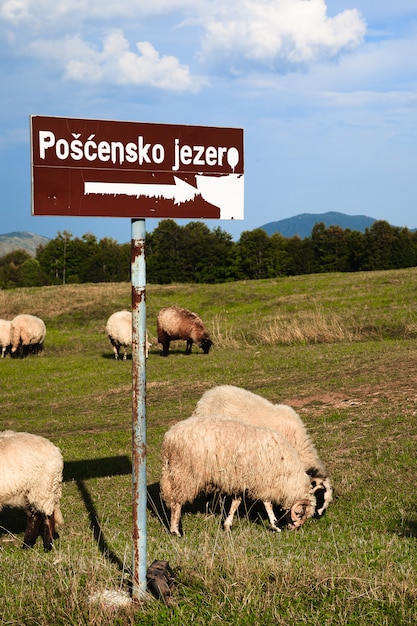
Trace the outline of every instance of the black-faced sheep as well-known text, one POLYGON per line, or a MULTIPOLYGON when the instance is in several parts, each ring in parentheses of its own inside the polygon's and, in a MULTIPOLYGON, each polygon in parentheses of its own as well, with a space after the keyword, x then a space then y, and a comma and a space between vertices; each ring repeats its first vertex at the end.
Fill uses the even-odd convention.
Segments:
MULTIPOLYGON (((298 528, 314 514, 315 498, 311 491, 310 477, 305 473, 297 454, 282 435, 269 429, 255 426, 222 416, 191 417, 175 424, 165 434, 162 447, 162 472, 160 486, 163 499, 171 510, 170 531, 180 537, 179 525, 182 505, 193 500, 201 493, 213 492, 234 496, 229 513, 224 523, 224 530, 230 530, 235 512, 240 504, 243 494, 247 493, 251 498, 271 504, 268 516, 272 510, 272 502, 286 510, 286 520, 290 528, 298 528)), ((270 520, 272 529, 279 530, 273 511, 270 520)))
POLYGON ((281 404, 274 404, 262 397, 244 389, 230 385, 222 385, 213 388, 204 393, 198 402, 193 414, 201 416, 217 414, 222 415, 256 425, 266 427, 281 433, 296 450, 306 472, 311 478, 311 482, 316 498, 316 517, 322 516, 332 501, 332 488, 327 471, 321 460, 304 424, 299 416, 291 407, 281 404))
MULTIPOLYGON (((132 345, 132 311, 122 310, 111 315, 108 319, 106 325, 106 332, 113 348, 115 360, 119 360, 120 352, 120 348, 123 347, 123 360, 127 359, 127 348, 132 345)), ((146 340, 145 355, 147 359, 151 344, 146 333, 146 340)))
POLYGON ((11 322, 7 320, 0 319, 0 340, 1 354, 1 358, 5 357, 7 351, 11 344, 11 322))
POLYGON ((63 521, 60 509, 60 502, 62 491, 63 460, 60 450, 47 439, 33 434, 23 432, 3 431, 0 435, 0 509, 5 506, 24 509, 28 515, 23 548, 33 547, 37 538, 42 531, 44 549, 49 551, 52 547, 55 526, 62 525, 63 521))
POLYGON ((19 356, 24 357, 30 352, 35 355, 43 350, 43 345, 46 333, 45 323, 38 317, 27 314, 18 314, 11 322, 11 352, 12 356, 19 356))
POLYGON ((195 313, 183 308, 175 306, 171 306, 160 310, 157 317, 157 334, 158 342, 162 344, 162 356, 168 356, 169 350, 170 342, 174 340, 186 340, 186 354, 191 354, 193 341, 202 349, 205 354, 208 354, 212 344, 210 337, 200 317, 195 313))

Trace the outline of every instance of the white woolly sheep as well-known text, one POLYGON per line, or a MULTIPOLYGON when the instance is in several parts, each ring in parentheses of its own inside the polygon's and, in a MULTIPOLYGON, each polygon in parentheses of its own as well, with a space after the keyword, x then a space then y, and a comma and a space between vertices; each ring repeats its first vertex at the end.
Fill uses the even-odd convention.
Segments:
POLYGON ((60 502, 62 491, 63 460, 60 450, 47 439, 33 434, 23 432, 3 431, 0 435, 0 510, 5 506, 24 509, 28 515, 23 547, 28 548, 33 547, 42 529, 43 544, 45 551, 52 548, 55 526, 62 525, 63 521, 60 509, 60 502))
POLYGON ((174 340, 186 340, 186 354, 191 354, 193 341, 202 349, 205 354, 208 354, 212 344, 212 342, 201 318, 195 313, 183 308, 175 306, 171 306, 160 310, 157 317, 157 333, 158 343, 162 343, 162 356, 168 356, 170 342, 174 340))
POLYGON ((262 397, 247 390, 231 385, 221 385, 206 391, 199 400, 193 414, 199 416, 218 414, 259 426, 270 428, 282 434, 295 449, 299 456, 306 472, 311 478, 311 482, 316 498, 316 517, 322 516, 332 501, 332 489, 326 468, 324 466, 301 418, 290 406, 281 404, 274 404, 262 397))
POLYGON ((0 340, 1 354, 1 358, 4 358, 9 347, 11 343, 11 321, 0 319, 0 340))
POLYGON ((42 319, 33 315, 25 314, 18 314, 11 322, 11 352, 12 356, 18 356, 25 357, 28 353, 37 354, 43 350, 43 345, 46 333, 46 329, 45 324, 42 319))
POLYGON ((290 528, 298 528, 314 513, 315 499, 311 492, 310 477, 305 473, 297 454, 282 435, 269 429, 255 426, 223 416, 191 417, 172 426, 165 434, 162 447, 162 472, 160 486, 163 499, 171 510, 170 531, 180 537, 179 525, 182 505, 195 499, 199 493, 216 492, 234 497, 224 525, 224 530, 230 530, 234 515, 245 493, 254 499, 271 505, 267 510, 272 529, 279 530, 275 516, 272 511, 272 503, 278 504, 286 511, 286 520, 290 528))
MULTIPOLYGON (((127 360, 127 349, 132 343, 132 311, 122 310, 111 315, 107 321, 106 326, 106 330, 111 344, 113 348, 115 359, 119 360, 121 346, 124 349, 123 360, 127 360)), ((145 355, 148 359, 149 349, 153 345, 149 342, 147 332, 146 334, 146 340, 145 355)))

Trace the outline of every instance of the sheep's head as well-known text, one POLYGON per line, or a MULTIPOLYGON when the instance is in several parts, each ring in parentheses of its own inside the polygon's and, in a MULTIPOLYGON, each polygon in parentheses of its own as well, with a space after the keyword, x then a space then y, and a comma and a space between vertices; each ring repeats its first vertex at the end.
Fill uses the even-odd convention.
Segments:
POLYGON ((311 491, 314 495, 316 499, 316 503, 314 515, 317 518, 323 516, 327 508, 332 501, 332 488, 329 479, 327 478, 316 477, 311 479, 311 491))
POLYGON ((213 342, 208 338, 204 338, 200 343, 199 346, 203 351, 206 354, 208 354, 213 342))
POLYGON ((305 499, 296 502, 287 513, 287 521, 289 529, 297 529, 302 526, 309 517, 311 517, 314 511, 314 505, 312 500, 305 499))

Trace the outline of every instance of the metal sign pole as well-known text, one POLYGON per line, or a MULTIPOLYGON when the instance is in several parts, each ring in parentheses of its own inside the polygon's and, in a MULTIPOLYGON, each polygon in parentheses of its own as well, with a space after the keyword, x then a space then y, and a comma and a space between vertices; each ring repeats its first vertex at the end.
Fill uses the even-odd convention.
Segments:
POLYGON ((139 599, 145 595, 147 586, 146 575, 146 515, 147 493, 146 468, 146 274, 145 251, 145 219, 132 219, 131 262, 132 304, 132 379, 133 395, 132 428, 132 479, 133 501, 133 582, 132 593, 133 599, 139 599))

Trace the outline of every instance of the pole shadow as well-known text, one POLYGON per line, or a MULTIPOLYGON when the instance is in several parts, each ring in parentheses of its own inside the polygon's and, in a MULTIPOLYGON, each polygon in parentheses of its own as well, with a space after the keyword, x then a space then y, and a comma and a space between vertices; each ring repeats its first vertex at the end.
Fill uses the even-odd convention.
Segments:
POLYGON ((116 457, 107 457, 100 459, 93 459, 78 461, 70 461, 65 463, 63 477, 64 482, 74 481, 76 484, 89 516, 89 523, 95 540, 101 553, 113 564, 117 566, 122 573, 126 571, 131 574, 131 568, 126 568, 126 565, 111 548, 105 538, 100 522, 99 516, 93 500, 85 482, 88 479, 121 475, 131 475, 132 471, 132 467, 131 460, 126 456, 120 456, 116 457))

